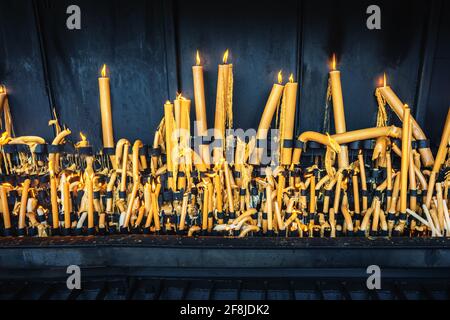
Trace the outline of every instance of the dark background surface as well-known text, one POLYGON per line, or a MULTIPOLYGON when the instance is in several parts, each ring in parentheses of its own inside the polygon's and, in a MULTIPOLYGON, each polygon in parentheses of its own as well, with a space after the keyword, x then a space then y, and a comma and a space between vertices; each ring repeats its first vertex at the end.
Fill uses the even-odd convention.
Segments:
POLYGON ((438 143, 447 109, 450 105, 450 4, 444 1, 365 1, 288 0, 278 1, 224 1, 217 2, 193 0, 178 1, 60 0, 0 0, 0 82, 7 86, 17 135, 33 134, 52 139, 53 131, 47 124, 54 106, 61 121, 75 133, 83 131, 94 145, 100 146, 101 136, 97 78, 103 63, 108 64, 111 83, 115 138, 141 139, 149 144, 163 113, 163 104, 166 99, 174 99, 177 91, 192 99, 192 78, 191 67, 195 62, 195 50, 200 50, 205 69, 208 121, 212 125, 214 116, 217 67, 225 50, 229 47, 235 75, 234 108, 235 127, 246 128, 257 127, 266 100, 278 71, 282 69, 286 80, 291 71, 299 82, 299 102, 296 121, 298 133, 307 130, 322 130, 329 58, 336 52, 341 71, 348 131, 375 125, 377 109, 374 90, 383 72, 387 72, 389 83, 402 100, 410 104, 418 121, 434 144, 438 143), (382 30, 369 31, 366 27, 366 7, 372 4, 380 5, 382 12, 382 30), (66 8, 72 4, 81 6, 82 29, 73 31, 66 29, 66 8))

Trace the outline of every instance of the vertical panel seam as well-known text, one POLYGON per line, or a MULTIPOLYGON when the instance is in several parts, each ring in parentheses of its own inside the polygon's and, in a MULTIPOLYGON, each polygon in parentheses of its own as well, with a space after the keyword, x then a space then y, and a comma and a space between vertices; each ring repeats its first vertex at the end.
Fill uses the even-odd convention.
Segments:
POLYGON ((439 0, 435 1, 432 1, 429 8, 428 18, 424 24, 421 46, 419 65, 417 77, 417 82, 414 100, 416 120, 421 124, 424 122, 424 112, 427 105, 433 70, 434 58, 438 38, 439 28, 435 26, 439 26, 441 16, 440 11, 442 2, 439 0))
MULTIPOLYGON (((46 93, 48 100, 50 112, 50 118, 54 120, 56 111, 55 106, 55 99, 54 99, 52 83, 48 68, 48 56, 46 50, 46 43, 42 29, 42 25, 39 7, 37 0, 33 0, 32 3, 36 29, 39 45, 42 66, 44 79, 44 84, 46 93)), ((53 131, 56 136, 55 127, 53 125, 53 131)))
POLYGON ((300 114, 302 98, 301 94, 301 90, 303 83, 303 26, 303 0, 297 0, 297 26, 296 59, 296 71, 299 84, 298 88, 297 111, 295 119, 295 129, 296 135, 299 135, 301 130, 300 125, 300 114))

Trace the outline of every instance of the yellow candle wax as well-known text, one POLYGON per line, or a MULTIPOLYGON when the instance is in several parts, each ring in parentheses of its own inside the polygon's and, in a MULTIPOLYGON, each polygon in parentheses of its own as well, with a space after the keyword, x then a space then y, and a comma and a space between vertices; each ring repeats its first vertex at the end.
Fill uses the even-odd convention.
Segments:
POLYGON ((280 129, 282 138, 280 142, 281 144, 281 165, 290 165, 292 160, 292 147, 285 147, 285 141, 289 140, 293 141, 296 107, 297 97, 298 83, 294 82, 293 75, 291 75, 289 81, 286 85, 284 89, 284 95, 283 100, 284 100, 281 113, 280 129))
POLYGON ((173 136, 175 122, 174 117, 174 108, 173 104, 169 101, 167 101, 164 106, 165 122, 165 134, 166 150, 167 170, 170 172, 168 180, 170 189, 171 187, 175 192, 176 187, 172 176, 174 172, 173 150, 176 146, 175 142, 174 135, 173 136))
MULTIPOLYGON (((387 85, 386 81, 386 77, 384 77, 384 83, 382 87, 377 88, 386 102, 391 108, 402 122, 404 118, 404 110, 403 108, 404 104, 394 92, 391 87, 387 85)), ((424 166, 432 166, 434 163, 434 159, 432 154, 430 148, 421 148, 419 150, 424 166)), ((425 140, 427 139, 423 131, 415 119, 411 115, 412 123, 412 127, 413 137, 417 140, 425 140)))
MULTIPOLYGON (((281 85, 282 81, 282 75, 281 70, 278 75, 278 83, 273 85, 273 86, 267 101, 259 124, 257 133, 256 138, 258 140, 263 140, 267 139, 268 131, 270 128, 273 117, 280 102, 280 98, 283 93, 284 86, 281 85)), ((252 160, 252 164, 260 164, 263 149, 257 146, 255 150, 254 156, 252 160)), ((255 140, 255 144, 257 143, 255 140)))
MULTIPOLYGON (((329 74, 330 78, 331 92, 333 105, 334 121, 336 133, 346 133, 346 126, 344 106, 340 74, 340 71, 336 70, 336 60, 335 55, 333 55, 332 70, 329 74)), ((341 151, 338 158, 338 164, 339 168, 344 168, 349 165, 348 158, 348 150, 347 146, 341 146, 341 151)))
POLYGON ((228 54, 228 50, 224 53, 223 64, 219 65, 218 72, 217 92, 216 99, 215 126, 214 138, 218 141, 214 149, 214 163, 218 163, 223 158, 224 152, 225 137, 226 123, 231 113, 231 97, 230 95, 231 91, 229 86, 232 81, 232 64, 227 64, 228 54))
POLYGON ((110 80, 106 73, 106 65, 104 65, 101 72, 101 76, 98 80, 99 85, 100 101, 101 116, 102 122, 103 146, 106 148, 113 148, 114 146, 113 130, 112 119, 111 107, 110 88, 110 80))
MULTIPOLYGON (((197 50, 196 61, 196 66, 192 66, 193 76, 194 94, 195 104, 196 122, 198 135, 203 138, 207 136, 207 119, 206 108, 205 95, 204 84, 203 67, 201 63, 199 52, 197 50)), ((206 165, 209 165, 210 159, 208 146, 201 144, 199 150, 200 148, 200 156, 203 161, 206 165)))

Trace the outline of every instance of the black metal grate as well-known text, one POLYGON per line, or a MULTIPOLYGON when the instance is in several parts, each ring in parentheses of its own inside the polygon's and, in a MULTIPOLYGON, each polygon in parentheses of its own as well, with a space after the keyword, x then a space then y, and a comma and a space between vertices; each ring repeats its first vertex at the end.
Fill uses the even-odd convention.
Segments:
POLYGON ((354 280, 350 281, 298 279, 289 280, 269 279, 264 281, 253 279, 234 280, 179 279, 129 278, 124 279, 116 278, 112 279, 93 279, 82 283, 82 290, 68 290, 64 281, 12 282, 0 282, 0 299, 7 300, 13 299, 17 300, 42 299, 49 300, 165 300, 264 300, 444 300, 450 298, 450 281, 447 279, 443 281, 434 279, 382 280, 382 290, 368 290, 365 285, 365 281, 354 280))

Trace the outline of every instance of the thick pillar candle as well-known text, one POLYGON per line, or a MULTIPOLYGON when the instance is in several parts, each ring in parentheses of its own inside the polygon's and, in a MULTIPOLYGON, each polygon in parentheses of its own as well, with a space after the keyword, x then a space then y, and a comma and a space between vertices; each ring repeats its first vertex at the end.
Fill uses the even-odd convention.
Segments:
MULTIPOLYGON (((196 61, 196 66, 192 67, 193 74, 194 96, 195 102, 196 124, 197 135, 203 139, 207 136, 207 129, 208 131, 207 122, 206 106, 205 97, 203 67, 201 63, 199 52, 197 50, 196 61)), ((200 156, 203 161, 206 165, 209 165, 210 159, 209 151, 209 147, 201 143, 199 148, 200 156)))
POLYGON ((215 144, 213 158, 214 156, 214 163, 218 163, 223 158, 224 154, 225 138, 226 122, 228 119, 228 115, 232 106, 230 105, 231 101, 230 90, 229 85, 232 78, 232 64, 227 64, 228 49, 224 55, 223 64, 219 65, 218 72, 217 92, 216 99, 215 126, 214 134, 215 144))
POLYGON ((281 113, 280 129, 281 133, 282 140, 280 141, 281 145, 281 165, 291 165, 292 155, 294 130, 296 107, 298 84, 293 80, 293 76, 292 74, 289 80, 284 89, 284 100, 281 113))
MULTIPOLYGON (((332 70, 329 74, 330 78, 331 92, 333 105, 334 121, 336 133, 346 133, 346 126, 344 106, 340 74, 340 71, 336 70, 336 63, 335 56, 333 56, 333 61, 332 70)), ((341 151, 338 157, 338 164, 339 168, 344 168, 349 165, 348 158, 348 150, 347 146, 341 146, 341 151)))

